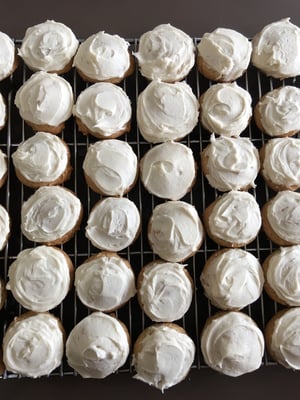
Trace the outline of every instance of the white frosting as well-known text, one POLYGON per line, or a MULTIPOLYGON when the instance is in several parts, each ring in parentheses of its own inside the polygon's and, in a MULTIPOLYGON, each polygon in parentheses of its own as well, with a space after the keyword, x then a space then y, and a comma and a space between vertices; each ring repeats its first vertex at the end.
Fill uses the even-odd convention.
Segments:
POLYGON ((145 154, 141 161, 141 179, 145 187, 150 193, 162 198, 174 200, 178 200, 184 196, 192 187, 196 174, 194 157, 191 149, 181 143, 167 142, 153 147, 145 154))
POLYGON ((274 327, 271 338, 270 345, 271 350, 275 357, 277 361, 285 367, 290 368, 294 370, 299 370, 300 368, 300 311, 298 307, 286 310, 275 322, 274 327))
POLYGON ((40 313, 14 322, 8 329, 3 340, 3 359, 7 369, 12 372, 26 376, 35 378, 49 374, 61 364, 64 350, 64 340, 62 331, 58 320, 50 314, 44 313, 40 313))
POLYGON ((140 214, 135 204, 127 198, 115 198, 109 197, 100 201, 94 206, 89 215, 86 228, 86 236, 92 243, 97 248, 104 250, 117 252, 127 247, 135 240, 140 228, 140 214))
POLYGON ((15 60, 15 46, 13 41, 8 35, 3 32, 0 32, 0 81, 4 79, 9 76, 12 72, 15 60))
POLYGON ((300 306, 300 245, 293 245, 295 246, 281 247, 268 258, 268 266, 266 274, 266 281, 279 298, 285 303, 290 306, 300 306))
POLYGON ((36 242, 45 243, 54 241, 61 238, 73 230, 76 226, 81 215, 81 202, 71 191, 59 186, 44 186, 35 191, 23 204, 21 210, 21 226, 22 232, 28 239, 36 242))
POLYGON ((7 173, 7 156, 0 148, 0 180, 4 178, 4 177, 7 173))
POLYGON ((6 104, 2 95, 0 93, 0 128, 1 130, 4 126, 6 122, 7 114, 6 108, 6 104))
POLYGON ((14 297, 23 307, 29 310, 40 312, 51 310, 62 302, 69 290, 71 282, 70 277, 69 260, 64 252, 54 247, 46 246, 36 246, 38 247, 23 250, 18 254, 16 259, 10 266, 8 273, 9 281, 7 285, 7 289, 11 290, 14 297))
POLYGON ((116 254, 100 253, 100 254, 87 260, 76 269, 75 276, 75 283, 77 294, 83 304, 92 309, 106 312, 117 309, 135 295, 136 291, 135 284, 135 277, 131 268, 127 265, 126 261, 116 254))
POLYGON ((58 137, 52 134, 45 132, 38 132, 20 144, 17 149, 12 155, 13 164, 27 180, 38 183, 43 182, 52 182, 58 179, 67 169, 69 160, 69 151, 65 143, 58 137))
POLYGON ((82 43, 81 43, 74 59, 73 65, 81 71, 85 76, 94 81, 103 81, 115 78, 123 78, 130 66, 129 43, 119 36, 107 34, 103 30, 90 36, 82 43))
POLYGON ((261 124, 265 132, 270 136, 274 137, 286 134, 290 132, 299 131, 300 129, 300 89, 293 86, 285 86, 271 91, 264 95, 257 105, 261 124))
POLYGON ((300 143, 299 139, 293 138, 279 138, 275 139, 269 140, 265 146, 265 155, 262 167, 262 173, 265 178, 273 183, 273 184, 280 185, 287 187, 296 186, 300 186, 300 143))
POLYGON ((42 125, 46 124, 52 126, 57 126, 67 120, 72 115, 73 99, 73 94, 71 86, 65 79, 55 74, 51 74, 46 72, 41 71, 33 74, 17 91, 15 99, 15 103, 19 110, 21 117, 25 120, 38 125, 42 125))
POLYGON ((66 65, 70 63, 77 49, 79 43, 71 29, 62 23, 56 22, 52 20, 48 20, 44 22, 28 28, 22 41, 21 47, 18 52, 18 54, 24 61, 29 68, 34 71, 42 70, 47 72, 51 72, 63 70, 66 65))
POLYGON ((69 365, 73 368, 84 378, 104 378, 113 373, 125 363, 129 353, 129 342, 127 328, 116 319, 101 312, 94 312, 79 322, 72 330, 66 342, 66 354, 69 365))
POLYGON ((109 196, 122 196, 135 182, 137 175, 137 158, 131 146, 126 142, 113 139, 109 139, 104 141, 99 141, 89 146, 83 164, 83 169, 85 173, 99 190, 102 193, 109 196))
POLYGON ((136 371, 134 378, 140 380, 161 390, 162 391, 175 385, 183 380, 187 375, 192 365, 195 354, 195 345, 191 338, 186 334, 161 323, 160 325, 154 325, 149 327, 142 333, 143 337, 140 343, 140 350, 134 351, 133 360, 133 365, 136 371))
POLYGON ((1 205, 0 206, 0 251, 4 248, 7 242, 8 238, 10 234, 10 217, 6 209, 1 205))
POLYGON ((236 377, 254 371, 260 367, 264 351, 264 338, 263 334, 251 318, 240 312, 231 311, 221 314, 217 314, 203 330, 201 338, 201 349, 206 363, 211 368, 226 375, 236 377))
POLYGON ((191 304, 193 295, 193 288, 191 279, 188 275, 184 265, 176 263, 164 262, 159 261, 150 264, 144 267, 141 272, 141 285, 138 290, 139 297, 143 310, 152 321, 161 322, 170 322, 181 319, 188 310, 191 304))
POLYGON ((237 85, 234 81, 233 83, 220 83, 212 85, 203 95, 201 99, 200 116, 201 122, 206 129, 219 135, 232 136, 239 136, 246 128, 252 115, 252 109, 251 104, 252 100, 249 92, 237 85))
POLYGON ((256 187, 255 182, 260 166, 259 156, 258 151, 249 138, 230 138, 225 136, 221 136, 216 139, 213 133, 210 139, 211 144, 207 146, 202 156, 205 157, 207 172, 206 176, 211 186, 223 192, 231 190, 239 190, 249 187, 247 186, 256 187))
POLYGON ((122 88, 114 84, 105 82, 93 84, 81 92, 77 99, 76 103, 73 108, 73 113, 91 132, 98 133, 107 138, 116 133, 126 129, 127 124, 130 122, 132 112, 131 107, 130 99, 122 88))
POLYGON ((230 309, 241 309, 257 300, 261 294, 263 289, 264 279, 262 268, 257 258, 250 253, 240 249, 229 249, 215 254, 209 259, 207 264, 202 271, 200 279, 203 286, 205 295, 209 298, 214 305, 223 310, 230 309))
POLYGON ((293 244, 300 244, 300 193, 287 190, 285 191, 278 192, 276 196, 272 199, 270 201, 267 208, 267 218, 270 225, 272 229, 280 238, 293 244))
POLYGON ((252 61, 254 65, 268 75, 277 78, 281 78, 292 77, 300 74, 300 28, 289 21, 289 17, 270 24, 264 27, 261 32, 257 34, 253 40, 253 46, 252 61))
POLYGON ((199 103, 190 86, 185 82, 166 83, 159 81, 152 81, 139 95, 137 103, 137 121, 139 129, 143 137, 149 142, 156 143, 182 139, 194 129, 198 121, 198 115, 199 103))
POLYGON ((219 28, 210 33, 205 33, 197 47, 198 54, 203 60, 207 66, 209 68, 218 74, 217 80, 221 79, 223 81, 232 81, 241 76, 248 67, 252 51, 252 46, 250 41, 243 35, 235 30, 223 28, 219 28))
POLYGON ((193 66, 195 61, 194 48, 193 40, 185 33, 169 24, 162 24, 155 27, 154 29, 143 34, 140 39, 138 52, 134 54, 138 61, 140 69, 142 75, 151 80, 158 79, 164 81, 177 81, 181 80, 189 73, 193 66))
POLYGON ((247 192, 231 191, 219 197, 214 206, 208 220, 209 229, 211 233, 215 238, 223 240, 239 246, 241 246, 253 240, 257 235, 261 226, 261 216, 259 206, 254 197, 247 192))
POLYGON ((204 230, 198 214, 194 206, 182 201, 168 201, 155 207, 149 222, 148 238, 154 252, 167 261, 175 262, 182 261, 189 257, 201 246, 204 235, 204 230))

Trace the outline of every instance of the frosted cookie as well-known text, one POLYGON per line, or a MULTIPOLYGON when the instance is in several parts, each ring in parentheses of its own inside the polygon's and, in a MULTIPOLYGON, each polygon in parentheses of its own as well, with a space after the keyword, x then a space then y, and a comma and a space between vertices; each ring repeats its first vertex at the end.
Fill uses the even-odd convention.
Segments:
POLYGON ((20 115, 25 121, 33 129, 37 131, 43 131, 58 134, 63 130, 65 122, 72 115, 73 99, 73 94, 71 86, 65 79, 55 74, 52 74, 42 71, 33 74, 17 91, 15 99, 15 104, 19 110, 20 115))
POLYGON ((230 82, 235 80, 242 76, 249 66, 252 50, 251 42, 243 35, 235 30, 223 28, 216 28, 213 32, 204 34, 197 47, 197 66, 199 70, 207 79, 222 82, 230 82))
POLYGON ((11 233, 11 222, 9 214, 5 208, 1 204, 0 207, 0 251, 3 250, 7 243, 11 233))
POLYGON ((3 308, 6 300, 7 294, 4 280, 2 279, 0 279, 0 311, 3 308))
POLYGON ((261 215, 259 206, 254 197, 247 192, 231 191, 219 197, 205 209, 204 216, 204 224, 208 235, 218 244, 225 247, 242 247, 253 241, 256 238, 261 227, 261 215))
POLYGON ((4 336, 3 343, 3 360, 8 371, 28 377, 36 378, 41 376, 48 375, 55 369, 60 366, 64 351, 64 339, 65 333, 61 323, 55 316, 49 313, 36 313, 28 312, 16 318, 9 326, 4 336))
POLYGON ((210 144, 205 148, 201 154, 201 160, 202 170, 210 185, 220 191, 224 192, 232 190, 247 190, 252 187, 256 187, 255 180, 258 174, 260 166, 259 155, 258 151, 249 138, 240 137, 234 138, 223 136, 216 138, 213 133, 210 138, 210 144))
POLYGON ((300 129, 300 89, 293 86, 284 86, 273 90, 263 95, 256 105, 254 111, 254 116, 256 124, 261 131, 272 137, 282 137, 295 135, 300 129))
POLYGON ((234 377, 240 376, 254 371, 260 368, 264 351, 265 344, 263 334, 254 321, 247 315, 238 311, 230 311, 226 312, 222 311, 208 318, 201 334, 201 348, 206 364, 211 368, 223 374, 234 377))
POLYGON ((205 129, 212 133, 231 137, 234 136, 239 136, 247 127, 252 115, 252 106, 251 108, 252 99, 249 92, 237 85, 236 82, 231 83, 218 83, 209 87, 200 98, 200 119, 201 123, 205 129))
POLYGON ((204 289, 204 294, 211 302, 215 306, 223 310, 239 310, 256 301, 262 293, 264 281, 263 271, 257 258, 250 253, 240 249, 224 249, 214 253, 206 262, 200 276, 201 283, 204 289))
POLYGON ((300 244, 300 193, 287 190, 279 192, 265 204, 262 209, 262 216, 263 228, 269 239, 280 246, 286 246, 296 244, 300 244))
POLYGON ((266 259, 263 264, 263 266, 265 277, 265 289, 267 293, 274 301, 287 306, 300 306, 300 245, 293 245, 295 246, 281 247, 272 252, 266 259))
POLYGON ((39 71, 54 72, 61 74, 66 72, 71 69, 73 58, 77 50, 79 43, 71 29, 62 23, 51 20, 48 20, 44 22, 27 28, 20 49, 18 50, 18 54, 32 71, 39 71))
POLYGON ((75 56, 73 64, 81 77, 85 80, 91 82, 105 82, 118 83, 133 73, 135 67, 134 63, 134 59, 129 50, 129 43, 118 35, 112 35, 101 31, 90 36, 84 41, 81 43, 75 56))
POLYGON ((37 132, 36 134, 18 145, 18 149, 12 154, 12 159, 17 177, 25 185, 34 188, 46 185, 56 185, 61 184, 69 178, 72 171, 72 168, 70 164, 70 152, 66 143, 58 137, 46 132, 37 132))
POLYGON ((139 211, 134 203, 127 198, 119 198, 107 197, 107 198, 100 200, 92 209, 89 215, 85 231, 86 236, 96 248, 103 250, 115 252, 119 251, 127 247, 135 241, 140 232, 141 224, 141 220, 139 211))
POLYGON ((290 18, 286 18, 266 25, 258 34, 257 32, 252 41, 253 48, 252 57, 252 63, 259 69, 267 75, 272 77, 281 79, 295 76, 300 74, 300 28, 290 22, 290 18))
POLYGON ((195 50, 192 38, 181 30, 169 24, 162 24, 157 26, 152 30, 145 33, 140 37, 138 51, 134 54, 137 59, 141 74, 150 80, 159 80, 167 82, 172 82, 179 81, 186 77, 192 68, 195 62, 195 50))
POLYGON ((174 263, 158 260, 150 263, 143 267, 139 274, 137 284, 139 304, 144 312, 152 321, 159 322, 170 322, 178 320, 182 318, 188 310, 191 304, 193 295, 193 283, 192 278, 183 264, 174 263))
POLYGON ((297 190, 300 186, 300 140, 295 138, 277 138, 269 140, 260 150, 261 161, 261 173, 269 187, 275 191, 286 190, 297 190))
POLYGON ((71 260, 67 254, 62 250, 58 248, 49 246, 39 246, 23 250, 18 254, 16 259, 10 266, 8 272, 9 281, 6 288, 11 291, 14 297, 24 308, 37 312, 43 312, 51 310, 60 304, 64 299, 68 293, 73 282, 74 272, 74 268, 71 260))
POLYGON ((0 148, 0 188, 4 185, 7 179, 8 171, 7 160, 7 156, 0 148))
POLYGON ((150 326, 143 331, 138 337, 134 345, 133 352, 133 359, 132 363, 136 371, 134 378, 153 386, 163 391, 177 384, 185 379, 189 372, 194 360, 195 354, 195 344, 182 327, 173 323, 163 323, 150 326))
POLYGON ((128 143, 120 140, 112 139, 108 139, 104 141, 99 141, 89 146, 83 164, 84 175, 87 183, 95 192, 108 196, 122 196, 130 191, 134 186, 137 180, 138 174, 138 166, 137 157, 132 148, 128 143))
POLYGON ((15 45, 13 41, 6 33, 2 32, 0 32, 0 52, 1 56, 0 61, 0 81, 1 81, 10 76, 16 69, 18 65, 18 58, 17 60, 15 45))
POLYGON ((59 186, 43 186, 38 189, 22 204, 21 211, 21 229, 24 236, 29 240, 49 245, 56 245, 64 243, 72 238, 79 227, 81 222, 83 211, 81 203, 74 193, 67 189, 59 186))
POLYGON ((148 228, 148 239, 154 253, 159 255, 162 259, 173 262, 178 262, 183 261, 190 257, 201 247, 204 237, 204 231, 202 223, 194 206, 182 201, 168 201, 155 207, 149 221, 148 228))
POLYGON ((186 82, 167 83, 156 80, 153 81, 139 94, 137 102, 137 119, 138 127, 144 139, 151 143, 157 143, 182 139, 194 129, 198 121, 199 107, 198 101, 191 88, 186 82))
POLYGON ((131 118, 132 112, 130 100, 124 90, 120 87, 111 83, 96 83, 82 91, 78 97, 76 103, 73 108, 73 111, 79 131, 85 134, 90 134, 100 139, 116 138, 129 131, 131 127, 131 118))
POLYGON ((7 119, 7 109, 5 101, 2 94, 0 92, 0 130, 1 130, 5 127, 7 119))
POLYGON ((192 150, 183 144, 174 142, 167 142, 155 146, 146 152, 140 162, 140 167, 141 179, 145 187, 149 193, 161 198, 173 200, 178 200, 185 196, 186 193, 190 191, 196 178, 196 168, 192 150))
POLYGON ((126 260, 118 256, 116 253, 103 252, 89 258, 76 269, 75 276, 75 285, 77 294, 82 303, 90 309, 106 312, 110 312, 119 308, 129 301, 136 293, 135 282, 135 277, 132 269, 130 263, 126 260))
POLYGON ((101 379, 113 373, 125 363, 129 354, 129 346, 130 342, 129 333, 125 325, 117 319, 101 312, 94 312, 80 321, 71 331, 66 343, 66 355, 68 364, 84 378, 96 378, 101 379))
POLYGON ((300 328, 300 310, 298 306, 293 308, 284 309, 276 313, 268 322, 265 329, 265 337, 267 350, 274 361, 289 369, 296 370, 300 370, 299 342, 300 328))

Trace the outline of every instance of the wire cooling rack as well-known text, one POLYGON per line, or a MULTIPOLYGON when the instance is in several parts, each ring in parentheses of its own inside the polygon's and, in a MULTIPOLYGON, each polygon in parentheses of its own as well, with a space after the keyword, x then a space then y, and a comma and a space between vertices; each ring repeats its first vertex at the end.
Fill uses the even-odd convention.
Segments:
MULTIPOLYGON (((0 190, 0 203, 7 208, 11 218, 12 232, 10 240, 0 255, 0 277, 6 281, 9 267, 20 251, 35 245, 23 236, 20 229, 20 213, 22 204, 34 191, 22 185, 17 179, 11 160, 11 154, 16 150, 19 143, 31 136, 33 132, 22 120, 14 104, 15 92, 32 73, 21 62, 19 67, 12 77, 0 83, 0 90, 7 102, 8 120, 5 129, 0 132, 0 147, 8 156, 8 181, 0 190)), ((85 182, 82 165, 89 144, 95 142, 95 138, 83 135, 78 131, 74 119, 71 117, 61 135, 70 148, 73 171, 71 178, 65 185, 76 193, 85 208, 81 228, 72 240, 63 245, 62 249, 67 252, 76 267, 89 257, 98 252, 85 237, 84 230, 90 209, 101 197, 89 189, 85 182)), ((201 249, 187 261, 187 267, 194 281, 194 295, 191 307, 183 318, 176 322, 184 327, 196 345, 196 356, 192 368, 206 368, 200 349, 199 336, 206 319, 217 311, 204 296, 199 277, 204 264, 210 255, 220 248, 206 236, 201 249)), ((128 196, 139 208, 142 218, 142 231, 137 241, 119 254, 130 262, 136 275, 144 265, 155 259, 147 239, 147 224, 154 207, 164 201, 149 194, 139 180, 128 196)), ((197 180, 191 191, 182 199, 194 205, 201 217, 204 210, 219 194, 215 189, 211 188, 201 172, 200 163, 200 152, 208 145, 210 134, 199 125, 181 142, 192 149, 198 167, 197 180)), ((147 82, 136 69, 135 73, 123 81, 120 85, 130 97, 133 111, 131 131, 119 139, 127 141, 140 159, 152 145, 146 142, 139 133, 136 121, 136 104, 138 95, 146 87, 147 82)), ((254 106, 262 95, 271 90, 286 84, 299 86, 299 77, 282 81, 266 77, 251 65, 246 73, 236 81, 242 87, 249 91, 252 97, 254 106)), ((61 319, 67 335, 76 324, 90 312, 81 304, 73 287, 65 300, 51 312, 61 319)), ((152 323, 141 310, 135 297, 115 314, 127 325, 133 344, 141 331, 152 323)), ((255 303, 242 310, 254 319, 262 331, 266 323, 281 306, 274 302, 264 293, 255 303)), ((13 298, 9 292, 6 305, 0 312, 0 338, 1 342, 8 325, 14 317, 26 311, 13 298)), ((256 240, 244 248, 262 261, 276 248, 261 231, 256 240)), ((198 98, 212 83, 201 76, 194 67, 186 79, 198 98)), ((250 190, 261 206, 274 194, 265 184, 259 175, 256 181, 257 187, 250 190)), ((268 140, 258 129, 253 120, 241 136, 249 137, 258 149, 268 140)), ((70 82, 76 99, 81 91, 87 87, 74 69, 63 76, 70 82)), ((49 375, 76 375, 64 359, 62 365, 49 375)), ((132 372, 130 356, 127 362, 119 371, 124 372, 132 372)), ((136 51, 138 47, 138 39, 128 39, 132 50, 136 51)), ((263 365, 269 365, 274 363, 265 352, 263 365)), ((2 378, 15 378, 17 375, 6 370, 2 378)), ((200 39, 193 39, 196 46, 200 39)), ((16 47, 20 46, 21 42, 17 40, 16 47)))

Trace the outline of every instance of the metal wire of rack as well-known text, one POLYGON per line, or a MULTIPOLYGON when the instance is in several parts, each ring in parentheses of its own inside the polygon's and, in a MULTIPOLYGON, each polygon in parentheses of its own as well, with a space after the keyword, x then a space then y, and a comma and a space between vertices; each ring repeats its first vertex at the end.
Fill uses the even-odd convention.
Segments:
MULTIPOLYGON (((11 217, 12 234, 7 245, 0 255, 0 277, 6 282, 9 267, 21 250, 35 245, 22 235, 20 227, 20 212, 22 204, 34 191, 22 185, 17 179, 11 160, 11 155, 20 143, 32 135, 33 131, 22 120, 14 104, 15 92, 32 73, 22 63, 13 76, 0 83, 0 90, 7 102, 8 120, 5 128, 0 134, 0 147, 8 156, 8 178, 6 184, 0 191, 0 203, 6 207, 11 217)), ((84 205, 84 215, 81 228, 72 239, 61 247, 70 257, 76 267, 93 254, 98 252, 85 237, 84 230, 90 209, 99 199, 99 195, 90 190, 85 182, 82 165, 88 146, 97 140, 90 136, 84 136, 79 132, 72 117, 67 123, 61 136, 70 148, 73 171, 71 178, 65 185, 76 193, 84 205)), ((207 367, 201 354, 199 336, 206 319, 217 311, 204 296, 199 277, 206 260, 220 247, 207 237, 200 250, 185 263, 194 281, 194 296, 191 307, 179 323, 196 343, 196 356, 192 367, 199 369, 207 367)), ((139 180, 128 196, 139 208, 142 218, 142 231, 137 241, 119 254, 130 262, 136 275, 145 264, 155 259, 147 239, 147 224, 154 207, 164 201, 149 194, 139 180)), ((182 199, 194 205, 201 217, 205 209, 219 194, 216 190, 210 187, 200 168, 200 153, 209 142, 210 135, 198 122, 197 126, 182 142, 192 149, 198 167, 197 180, 191 191, 182 199)), ((131 100, 133 112, 131 131, 119 139, 129 142, 139 160, 152 145, 145 141, 140 134, 136 122, 136 104, 139 93, 146 87, 147 83, 136 68, 135 73, 120 84, 131 100)), ((299 77, 281 81, 266 77, 251 65, 244 75, 237 80, 238 84, 250 92, 254 105, 263 94, 275 88, 286 84, 299 86, 299 77)), ((90 312, 81 304, 73 287, 65 300, 51 312, 61 319, 67 334, 84 317, 90 312)), ((127 325, 133 343, 141 331, 152 323, 139 307, 137 299, 133 298, 115 314, 127 325)), ((264 293, 257 301, 242 310, 253 318, 262 330, 272 316, 281 306, 274 302, 264 293)), ((0 338, 1 342, 8 325, 15 317, 26 311, 14 300, 9 292, 6 305, 0 312, 0 338)), ((255 256, 262 262, 276 247, 261 231, 255 241, 244 248, 255 256)), ((186 79, 198 98, 212 83, 198 73, 195 66, 186 79)), ((257 187, 250 190, 261 206, 274 194, 265 184, 261 176, 257 176, 257 187)), ((267 139, 258 129, 252 120, 242 135, 250 138, 256 147, 260 148, 267 139)), ((88 86, 73 69, 63 76, 70 82, 76 99, 81 91, 88 86)), ((64 359, 62 365, 49 376, 76 375, 64 359)), ((126 363, 118 372, 132 372, 130 356, 126 363)), ((138 49, 138 39, 128 39, 133 51, 138 49)), ((265 352, 263 364, 270 365, 274 363, 265 352)), ((6 370, 2 379, 19 377, 6 370)), ((199 42, 199 38, 194 38, 195 46, 199 42)), ((21 40, 16 40, 16 46, 20 46, 21 40)))

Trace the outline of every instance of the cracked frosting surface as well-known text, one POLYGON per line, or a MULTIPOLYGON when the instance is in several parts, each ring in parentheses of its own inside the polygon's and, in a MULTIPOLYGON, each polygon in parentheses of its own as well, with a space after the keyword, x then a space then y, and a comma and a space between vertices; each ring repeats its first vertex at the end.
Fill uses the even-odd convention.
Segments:
POLYGON ((15 46, 13 41, 6 33, 2 32, 0 32, 0 81, 6 78, 11 74, 14 67, 15 57, 15 46))

